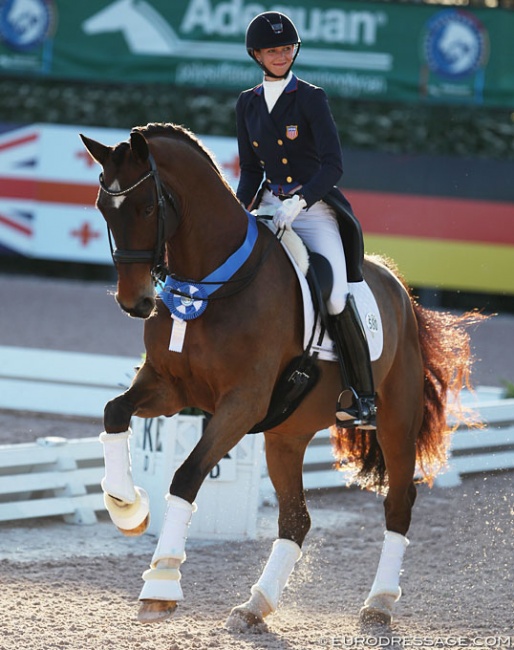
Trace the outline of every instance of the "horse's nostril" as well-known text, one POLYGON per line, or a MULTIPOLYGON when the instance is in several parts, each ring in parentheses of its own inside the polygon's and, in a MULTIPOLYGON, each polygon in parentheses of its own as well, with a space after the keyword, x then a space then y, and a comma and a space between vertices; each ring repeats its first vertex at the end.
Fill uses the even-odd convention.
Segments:
POLYGON ((155 299, 147 297, 140 301, 140 303, 135 308, 140 312, 142 317, 146 317, 150 315, 150 314, 154 308, 155 304, 155 299))
POLYGON ((155 304, 155 300, 151 297, 147 297, 142 299, 134 306, 129 306, 122 303, 117 296, 118 303, 123 310, 131 316, 137 318, 145 318, 149 317, 154 308, 155 304))
POLYGON ((150 315, 153 310, 155 303, 154 299, 148 297, 140 300, 133 308, 127 309, 128 312, 131 316, 139 318, 146 318, 150 315))

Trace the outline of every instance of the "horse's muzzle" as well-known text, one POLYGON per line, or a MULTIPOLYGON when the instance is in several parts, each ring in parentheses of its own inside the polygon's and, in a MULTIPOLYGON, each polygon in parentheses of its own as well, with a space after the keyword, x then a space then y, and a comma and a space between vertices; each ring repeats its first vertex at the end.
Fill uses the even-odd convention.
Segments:
POLYGON ((132 317, 145 319, 149 317, 153 310, 155 306, 155 299, 151 297, 145 297, 141 299, 133 306, 129 306, 124 304, 120 300, 118 296, 116 296, 117 301, 121 308, 132 317))

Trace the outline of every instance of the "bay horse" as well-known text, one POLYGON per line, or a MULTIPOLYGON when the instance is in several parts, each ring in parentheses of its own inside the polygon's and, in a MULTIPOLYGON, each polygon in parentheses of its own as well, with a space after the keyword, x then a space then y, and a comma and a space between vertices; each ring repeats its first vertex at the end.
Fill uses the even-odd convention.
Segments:
MULTIPOLYGON (((144 492, 132 484, 128 439, 132 415, 147 418, 174 415, 186 407, 196 407, 211 415, 202 437, 172 479, 162 531, 140 597, 139 621, 146 623, 168 619, 182 598, 179 567, 185 558, 186 531, 195 509, 194 500, 209 471, 251 430, 266 417, 272 395, 286 367, 303 353, 303 306, 298 280, 290 261, 274 233, 242 208, 211 154, 189 130, 173 124, 150 124, 132 129, 128 140, 110 147, 81 135, 87 150, 102 167, 97 205, 106 220, 118 277, 116 299, 122 309, 132 316, 145 319, 144 340, 147 355, 128 390, 105 405, 104 417, 105 478, 102 482, 107 507, 115 524, 126 534, 139 534, 146 529, 149 509, 144 492), (164 271, 171 280, 170 293, 155 294, 155 278, 164 271), (172 318, 166 296, 184 315, 172 318), (198 317, 188 320, 188 308, 198 317), (227 272, 235 257, 240 261, 227 272)), ((399 578, 416 491, 414 479, 417 466, 428 483, 445 462, 449 440, 447 420, 450 392, 457 393, 469 380, 471 358, 467 326, 478 319, 471 314, 459 316, 427 309, 419 305, 393 265, 380 258, 366 256, 363 274, 376 299, 383 325, 384 342, 382 354, 372 365, 378 410, 376 431, 331 428, 335 457, 343 469, 355 468, 356 479, 363 487, 383 491, 386 529, 376 577, 360 614, 361 620, 390 623, 394 602, 400 597, 399 578)), ((333 425, 336 401, 344 388, 337 362, 318 361, 319 380, 288 419, 264 431, 266 461, 279 505, 278 535, 265 568, 247 601, 232 610, 226 624, 231 627, 264 625, 264 617, 274 611, 311 525, 301 478, 304 453, 315 433, 333 425)))

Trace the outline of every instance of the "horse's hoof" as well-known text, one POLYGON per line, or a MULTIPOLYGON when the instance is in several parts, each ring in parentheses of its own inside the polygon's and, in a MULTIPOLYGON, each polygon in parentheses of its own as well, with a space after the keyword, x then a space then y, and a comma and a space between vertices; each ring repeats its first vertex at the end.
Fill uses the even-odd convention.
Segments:
POLYGON ((137 486, 135 488, 136 500, 132 503, 124 502, 104 492, 104 503, 113 523, 123 534, 131 536, 142 534, 148 528, 150 514, 149 499, 148 495, 144 489, 137 486))
POLYGON ((246 632, 251 631, 257 633, 268 632, 268 627, 263 618, 258 614, 252 611, 244 605, 242 605, 237 607, 233 608, 225 624, 225 628, 231 631, 238 632, 246 632))
POLYGON ((386 595, 380 595, 372 598, 370 603, 362 607, 359 614, 361 624, 366 625, 372 625, 389 626, 392 621, 392 617, 393 605, 396 599, 392 596, 386 595))
POLYGON ((143 624, 152 624, 162 622, 169 619, 173 614, 177 607, 177 601, 172 601, 142 600, 138 615, 138 621, 143 624))
POLYGON ((117 529, 124 535, 129 537, 133 537, 142 535, 147 529, 149 525, 150 521, 150 514, 148 514, 142 522, 138 526, 134 528, 129 530, 121 528, 117 525, 117 529))

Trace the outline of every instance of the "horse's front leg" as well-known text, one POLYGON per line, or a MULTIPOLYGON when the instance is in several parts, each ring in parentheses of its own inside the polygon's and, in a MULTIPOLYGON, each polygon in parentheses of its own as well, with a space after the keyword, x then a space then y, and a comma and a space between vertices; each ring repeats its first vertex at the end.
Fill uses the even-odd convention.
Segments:
POLYGON ((104 494, 104 502, 113 522, 122 533, 129 536, 140 535, 146 530, 149 524, 149 501, 147 493, 141 488, 134 485, 132 478, 129 439, 131 435, 130 420, 134 413, 141 413, 148 417, 176 412, 181 408, 179 402, 163 384, 151 366, 144 364, 137 374, 131 386, 126 392, 110 401, 106 406, 104 412, 104 432, 99 435, 103 445, 104 455, 105 475, 101 483, 104 494))
POLYGON ((167 620, 176 608, 179 601, 184 599, 180 583, 181 575, 179 569, 186 557, 185 550, 188 528, 193 514, 196 509, 194 500, 205 478, 221 459, 231 450, 262 415, 260 411, 252 413, 245 405, 253 403, 248 397, 235 395, 224 400, 223 405, 218 405, 216 412, 209 422, 202 437, 186 460, 174 475, 167 498, 167 508, 157 546, 150 564, 150 569, 143 574, 145 582, 139 598, 141 602, 138 619, 142 623, 153 623, 167 620))
POLYGON ((266 433, 266 457, 269 474, 277 495, 279 507, 278 537, 273 544, 272 550, 261 576, 251 589, 251 597, 247 602, 233 609, 226 623, 226 628, 240 630, 264 626, 264 618, 277 609, 280 598, 295 565, 301 556, 301 547, 310 527, 310 519, 304 496, 302 470, 305 450, 313 435, 297 437, 283 437, 278 434, 266 433))

